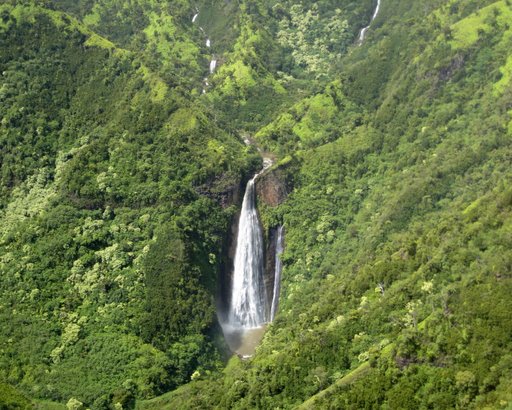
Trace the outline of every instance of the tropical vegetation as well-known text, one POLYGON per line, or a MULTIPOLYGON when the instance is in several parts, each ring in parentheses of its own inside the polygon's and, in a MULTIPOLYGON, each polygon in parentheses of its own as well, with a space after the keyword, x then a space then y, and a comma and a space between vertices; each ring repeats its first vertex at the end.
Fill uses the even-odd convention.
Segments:
POLYGON ((511 158, 512 146, 512 3, 508 0, 384 0, 362 43, 358 42, 359 30, 370 22, 377 1, 240 0, 233 1, 7 0, 0 5, 0 408, 137 409, 331 409, 512 409, 512 184, 511 158), (271 172, 286 180, 289 195, 277 206, 259 205, 265 231, 283 223, 286 232, 280 310, 253 357, 245 361, 229 354, 215 316, 219 282, 230 266, 228 244, 246 180, 262 166, 257 147, 277 158, 271 172), (217 57, 219 67, 210 75, 209 60, 217 57), (254 145, 243 143, 248 134, 254 145))

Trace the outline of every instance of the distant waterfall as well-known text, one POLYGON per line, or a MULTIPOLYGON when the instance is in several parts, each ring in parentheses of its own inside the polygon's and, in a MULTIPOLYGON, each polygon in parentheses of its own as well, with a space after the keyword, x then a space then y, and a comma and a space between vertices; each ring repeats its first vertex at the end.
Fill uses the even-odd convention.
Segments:
POLYGON ((277 310, 279 299, 281 276, 282 264, 281 259, 281 255, 283 251, 283 227, 282 225, 278 227, 276 244, 275 253, 275 273, 274 280, 273 293, 270 316, 270 320, 273 321, 275 317, 277 310))
POLYGON ((210 62, 209 71, 210 69, 210 74, 213 74, 215 70, 217 63, 217 61, 214 57, 210 62))
POLYGON ((229 325, 246 329, 259 327, 266 322, 267 300, 263 276, 264 272, 263 237, 255 205, 255 189, 254 185, 257 174, 248 182, 243 201, 239 224, 234 265, 234 269, 229 316, 229 325))
MULTIPOLYGON (((217 61, 214 55, 212 58, 209 65, 209 70, 210 74, 213 74, 215 70, 217 65, 217 61)), ((206 78, 203 82, 202 94, 206 94, 206 89, 209 85, 207 80, 206 78)), ((192 23, 195 23, 199 14, 199 9, 196 9, 197 12, 193 15, 192 19, 192 23)), ((206 38, 206 42, 205 43, 207 48, 211 48, 211 42, 210 38, 206 38)), ((203 34, 207 35, 206 34, 203 28, 203 27, 200 26, 199 28, 203 34)))
POLYGON ((373 14, 370 22, 368 26, 364 27, 360 32, 359 39, 359 44, 361 44, 364 40, 366 33, 370 27, 375 18, 377 17, 380 7, 381 0, 377 0, 377 5, 375 10, 373 14))

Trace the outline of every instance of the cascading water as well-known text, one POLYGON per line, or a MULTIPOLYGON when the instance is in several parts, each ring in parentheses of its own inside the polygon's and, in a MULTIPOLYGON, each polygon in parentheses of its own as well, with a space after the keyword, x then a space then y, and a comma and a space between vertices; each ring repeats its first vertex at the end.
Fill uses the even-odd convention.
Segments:
POLYGON ((359 40, 359 44, 363 44, 362 43, 364 40, 366 33, 377 16, 379 11, 380 7, 381 0, 377 0, 377 4, 371 19, 369 25, 365 27, 360 31, 359 40))
POLYGON ((234 265, 234 270, 229 313, 229 322, 231 326, 247 329, 260 327, 266 322, 267 300, 263 276, 264 268, 263 237, 255 205, 255 192, 254 183, 258 173, 248 182, 243 201, 239 224, 234 265))
POLYGON ((275 253, 275 273, 274 280, 273 293, 270 316, 270 320, 273 321, 275 317, 277 310, 279 299, 281 276, 282 264, 281 259, 281 255, 283 251, 283 231, 284 227, 282 225, 278 227, 276 244, 275 253))
MULTIPOLYGON (((210 62, 209 66, 209 70, 210 74, 213 74, 216 68, 217 62, 215 56, 212 56, 212 60, 210 62)), ((209 85, 207 79, 203 79, 203 84, 202 93, 205 94, 209 85)), ((192 23, 195 23, 199 14, 199 9, 196 9, 196 13, 193 15, 192 19, 192 23)), ((211 42, 210 38, 206 38, 206 47, 211 48, 211 42)), ((205 31, 204 31, 203 27, 200 26, 199 28, 202 33, 206 35, 205 31)))
POLYGON ((217 62, 218 61, 214 58, 212 58, 212 60, 210 62, 209 71, 210 69, 210 74, 213 74, 216 68, 217 62))
MULTIPOLYGON (((219 309, 219 317, 225 338, 230 350, 243 358, 251 357, 262 338, 266 328, 266 324, 271 320, 271 312, 270 301, 268 297, 264 278, 265 270, 263 233, 260 224, 255 204, 255 181, 262 172, 272 165, 272 161, 268 158, 263 158, 264 168, 248 182, 244 196, 238 226, 234 263, 234 267, 227 312, 219 309)), ((279 291, 274 289, 272 301, 272 305, 275 313, 279 291)), ((250 144, 248 138, 245 143, 250 144)))

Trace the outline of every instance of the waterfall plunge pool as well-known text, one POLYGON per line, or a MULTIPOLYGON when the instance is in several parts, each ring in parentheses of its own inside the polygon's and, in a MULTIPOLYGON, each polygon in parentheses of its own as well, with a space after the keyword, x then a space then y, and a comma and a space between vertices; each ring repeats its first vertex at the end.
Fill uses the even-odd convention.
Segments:
POLYGON ((250 358, 254 353, 256 348, 260 343, 263 337, 268 324, 264 324, 258 327, 252 328, 244 328, 231 326, 228 322, 222 325, 225 340, 231 352, 238 355, 243 359, 250 358))

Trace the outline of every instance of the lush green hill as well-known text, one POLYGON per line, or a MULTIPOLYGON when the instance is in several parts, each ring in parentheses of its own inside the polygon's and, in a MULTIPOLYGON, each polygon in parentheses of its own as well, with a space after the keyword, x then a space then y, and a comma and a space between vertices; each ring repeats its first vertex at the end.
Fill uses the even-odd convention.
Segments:
POLYGON ((385 1, 364 46, 352 48, 339 64, 337 79, 326 88, 288 108, 254 136, 267 148, 289 156, 285 163, 296 184, 286 203, 274 210, 264 210, 268 221, 282 220, 286 227, 284 283, 280 312, 253 359, 245 362, 233 357, 220 380, 197 381, 162 399, 162 408, 291 408, 303 404, 300 408, 505 408, 511 404, 511 321, 508 314, 511 288, 511 174, 510 170, 512 94, 508 74, 511 35, 507 21, 512 9, 508 2, 424 2, 411 6, 409 2, 385 1))
MULTIPOLYGON (((128 48, 120 47, 117 36, 102 37, 71 14, 27 2, 2 5, 0 73, 2 71, 0 144, 1 154, 0 302, 0 373, 5 381, 18 387, 30 396, 66 402, 72 397, 96 408, 162 393, 186 381, 196 369, 213 369, 220 365, 220 356, 213 342, 215 325, 214 296, 225 236, 234 211, 229 198, 236 194, 245 174, 258 165, 260 159, 235 136, 217 127, 209 110, 195 101, 190 77, 168 75, 167 65, 149 67, 147 56, 123 39, 128 48)), ((170 65, 187 69, 181 59, 170 65)))
POLYGON ((27 397, 98 409, 113 408, 221 408, 383 408, 387 409, 508 408, 512 405, 512 320, 510 314, 512 283, 512 194, 510 160, 512 138, 511 27, 512 6, 509 1, 431 0, 420 2, 385 0, 361 47, 357 43, 358 30, 369 22, 375 1, 296 1, 247 0, 239 2, 85 1, 10 1, 0 6, 0 148, 1 172, 0 197, 0 385, 13 409, 29 405, 27 397), (284 223, 286 230, 282 293, 279 313, 252 360, 223 362, 214 313, 217 278, 226 262, 225 248, 241 185, 260 162, 255 150, 244 146, 236 132, 251 130, 258 145, 279 157, 278 166, 294 188, 281 206, 259 208, 265 225, 284 223), (206 94, 200 95, 212 54, 220 61, 206 94), (210 51, 199 27, 204 27, 213 43, 210 51), (198 7, 197 25, 190 22, 198 7))

